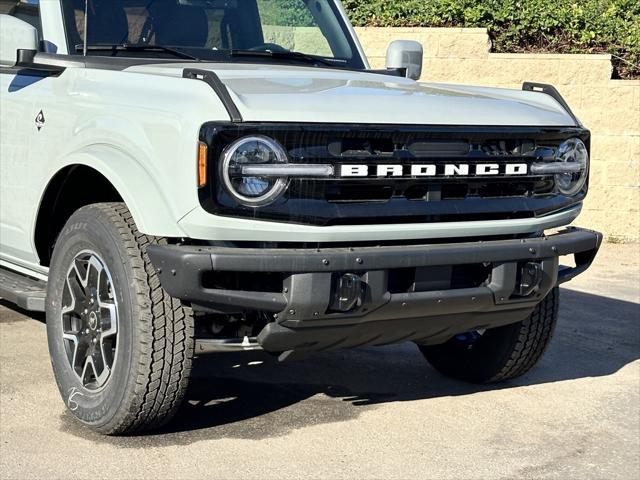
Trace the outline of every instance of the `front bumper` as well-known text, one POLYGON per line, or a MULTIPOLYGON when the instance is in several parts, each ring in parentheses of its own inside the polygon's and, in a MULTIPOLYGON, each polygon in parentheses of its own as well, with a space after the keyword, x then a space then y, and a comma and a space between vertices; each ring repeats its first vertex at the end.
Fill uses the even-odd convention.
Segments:
POLYGON ((407 340, 434 344, 443 342, 459 333, 504 325, 522 320, 554 286, 569 280, 587 269, 594 259, 602 240, 601 233, 571 228, 557 234, 520 240, 498 240, 443 244, 321 249, 255 249, 189 246, 149 246, 148 253, 159 273, 162 286, 172 296, 191 303, 196 309, 223 312, 261 311, 273 314, 274 321, 268 324, 257 338, 265 350, 279 352, 386 344, 407 340), (413 272, 414 278, 443 274, 437 267, 453 267, 485 268, 489 272, 486 279, 471 287, 459 288, 443 286, 441 279, 429 288, 429 278, 422 282, 415 281, 404 290, 390 287, 394 272, 413 272), (213 286, 205 278, 229 272, 250 277, 270 274, 281 280, 271 289, 222 288, 213 286), (362 281, 361 298, 349 312, 334 310, 331 306, 336 294, 336 278, 347 273, 357 275, 362 281), (538 272, 535 288, 523 296, 518 294, 523 268, 533 265, 538 272), (575 267, 559 267, 559 256, 575 255, 575 267))

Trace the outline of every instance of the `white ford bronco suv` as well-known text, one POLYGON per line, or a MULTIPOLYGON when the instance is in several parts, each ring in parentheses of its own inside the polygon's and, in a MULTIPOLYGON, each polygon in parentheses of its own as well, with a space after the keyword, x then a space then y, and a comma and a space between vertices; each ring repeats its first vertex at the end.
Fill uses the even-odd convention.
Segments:
POLYGON ((122 434, 160 427, 177 411, 187 388, 193 357, 217 351, 265 350, 286 362, 320 350, 414 342, 434 368, 449 376, 474 382, 499 382, 525 373, 539 360, 551 338, 558 315, 558 285, 583 272, 592 262, 603 239, 599 233, 573 228, 557 229, 576 220, 587 192, 590 135, 552 86, 528 83, 518 90, 421 83, 423 48, 415 42, 397 41, 389 46, 386 69, 372 71, 339 0, 0 0, 1 297, 27 310, 45 311, 50 355, 57 384, 69 411, 83 423, 104 434, 122 434), (559 257, 573 255, 571 266, 560 266, 559 257))

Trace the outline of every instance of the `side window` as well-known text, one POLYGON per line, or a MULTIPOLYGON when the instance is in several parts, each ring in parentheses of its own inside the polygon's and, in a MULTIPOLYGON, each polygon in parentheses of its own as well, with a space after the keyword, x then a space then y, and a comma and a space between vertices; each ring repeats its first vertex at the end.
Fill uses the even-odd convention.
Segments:
POLYGON ((257 0, 265 42, 277 44, 290 50, 301 51, 318 55, 331 56, 332 52, 328 42, 304 0, 257 0))
POLYGON ((39 37, 42 41, 42 28, 39 7, 39 0, 0 0, 0 13, 4 14, 8 14, 24 21, 35 27, 37 29, 39 37))
MULTIPOLYGON (((209 7, 208 0, 197 0, 206 3, 206 8, 193 0, 121 0, 112 4, 113 0, 90 3, 88 26, 88 43, 98 43, 119 44, 124 43, 179 46, 190 46, 202 48, 228 48, 230 41, 223 31, 225 9, 209 7)), ((63 0, 64 11, 70 50, 73 51, 75 46, 81 43, 84 37, 84 9, 81 1, 63 0)), ((234 0, 223 0, 225 6, 234 0)))

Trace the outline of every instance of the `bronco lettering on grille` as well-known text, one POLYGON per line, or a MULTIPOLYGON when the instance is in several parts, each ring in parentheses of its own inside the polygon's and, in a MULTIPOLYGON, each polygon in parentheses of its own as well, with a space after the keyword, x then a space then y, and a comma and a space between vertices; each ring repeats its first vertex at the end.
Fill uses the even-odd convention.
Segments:
POLYGON ((410 165, 390 164, 369 165, 347 164, 340 165, 339 172, 340 177, 425 177, 460 176, 464 177, 473 176, 521 176, 529 174, 529 166, 525 163, 511 163, 505 164, 489 163, 481 164, 414 164, 410 165))

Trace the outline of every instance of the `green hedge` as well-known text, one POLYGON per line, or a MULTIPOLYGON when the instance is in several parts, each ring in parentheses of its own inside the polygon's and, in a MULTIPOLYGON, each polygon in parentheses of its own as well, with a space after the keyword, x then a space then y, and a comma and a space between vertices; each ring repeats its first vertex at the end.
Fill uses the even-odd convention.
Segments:
POLYGON ((608 53, 613 55, 617 74, 624 78, 640 78, 640 0, 342 0, 356 26, 379 26, 486 27, 493 41, 494 51, 499 52, 608 53))

